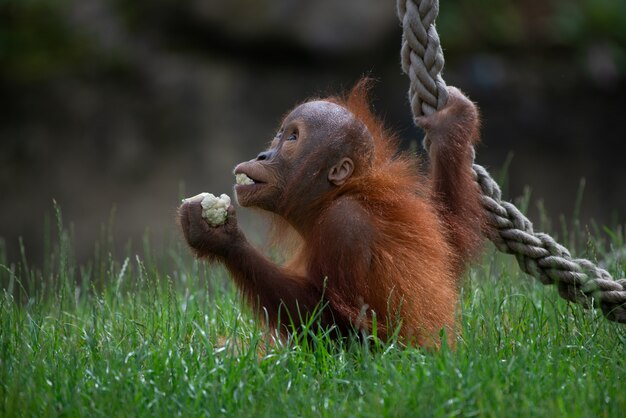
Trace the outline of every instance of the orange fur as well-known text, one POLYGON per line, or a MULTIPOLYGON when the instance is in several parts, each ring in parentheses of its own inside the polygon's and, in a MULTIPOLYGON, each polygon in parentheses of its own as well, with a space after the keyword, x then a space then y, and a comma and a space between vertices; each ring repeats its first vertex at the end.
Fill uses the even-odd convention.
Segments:
MULTIPOLYGON (((401 320, 401 336, 408 341, 417 338, 418 343, 429 345, 428 339, 436 337, 440 328, 445 328, 450 336, 454 334, 454 319, 457 296, 455 283, 454 254, 445 237, 446 231, 430 198, 429 181, 420 175, 418 158, 405 154, 398 154, 398 141, 371 112, 367 97, 367 81, 363 81, 354 88, 346 99, 335 97, 325 99, 344 106, 366 125, 373 138, 375 153, 371 170, 352 178, 325 199, 329 202, 335 202, 342 198, 354 199, 362 208, 367 216, 365 223, 374 230, 374 239, 371 243, 372 259, 368 270, 360 272, 361 277, 354 281, 355 261, 329 267, 324 273, 330 278, 346 277, 345 292, 360 296, 369 307, 368 326, 371 319, 371 311, 376 312, 380 322, 379 331, 387 332, 385 325, 396 326, 393 322, 397 315, 401 320), (346 271, 334 271, 337 267, 346 271)), ((324 254, 342 252, 341 248, 332 248, 336 240, 321 236, 317 241, 326 243, 324 254)), ((336 306, 354 317, 356 311, 355 306, 336 306)), ((308 253, 315 253, 317 248, 309 246, 308 253)), ((347 300, 343 294, 338 300, 347 300)), ((351 318, 352 322, 358 322, 356 318, 351 318)), ((321 264, 325 260, 315 260, 321 264)))
POLYGON ((371 333, 375 323, 379 338, 388 339, 398 327, 401 341, 431 347, 440 346, 439 333, 443 328, 454 343, 458 280, 466 265, 479 251, 482 241, 481 229, 484 224, 480 209, 479 192, 471 173, 471 148, 478 140, 478 114, 474 105, 455 89, 451 89, 448 106, 435 114, 419 120, 432 141, 430 177, 419 172, 420 163, 415 156, 398 152, 398 141, 371 112, 367 96, 368 80, 363 80, 345 97, 331 97, 297 108, 286 117, 281 130, 266 153, 237 167, 235 172, 256 176, 261 185, 250 186, 242 195, 247 203, 276 213, 272 218, 276 237, 292 257, 282 266, 277 266, 251 246, 237 227, 233 208, 224 227, 208 229, 202 223, 201 210, 185 203, 181 208, 181 226, 188 242, 198 255, 222 261, 248 301, 273 328, 292 322, 298 327, 320 301, 328 304, 319 319, 322 326, 333 326, 342 335, 354 328, 371 333), (333 184, 325 175, 325 171, 344 156, 354 161, 354 170, 344 182, 333 184), (287 142, 283 136, 299 132, 300 137, 287 142))

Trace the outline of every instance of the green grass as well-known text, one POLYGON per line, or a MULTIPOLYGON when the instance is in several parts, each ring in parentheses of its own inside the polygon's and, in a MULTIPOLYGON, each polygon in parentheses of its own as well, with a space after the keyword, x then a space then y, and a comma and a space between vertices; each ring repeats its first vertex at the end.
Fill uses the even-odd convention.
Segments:
MULTIPOLYGON (((297 341, 280 347, 266 347, 262 330, 241 305, 223 270, 192 260, 177 239, 159 255, 145 240, 141 259, 127 247, 125 256, 114 257, 111 237, 105 232, 90 262, 78 266, 73 259, 69 234, 62 228, 59 215, 59 238, 45 240, 49 257, 40 270, 29 267, 26 257, 12 262, 0 251, 0 379, 0 416, 332 416, 376 417, 453 416, 536 417, 541 416, 622 417, 626 408, 626 327, 606 321, 601 314, 565 303, 552 288, 544 287, 520 273, 512 258, 488 251, 483 262, 471 270, 464 285, 459 315, 463 331, 454 353, 445 348, 435 353, 372 342, 341 346, 315 336, 315 350, 297 341), (224 349, 220 336, 237 342, 224 349)), ((602 256, 605 248, 624 244, 618 231, 607 231, 577 242, 587 242, 582 251, 602 256)), ((613 262, 612 273, 623 275, 623 265, 613 262)))

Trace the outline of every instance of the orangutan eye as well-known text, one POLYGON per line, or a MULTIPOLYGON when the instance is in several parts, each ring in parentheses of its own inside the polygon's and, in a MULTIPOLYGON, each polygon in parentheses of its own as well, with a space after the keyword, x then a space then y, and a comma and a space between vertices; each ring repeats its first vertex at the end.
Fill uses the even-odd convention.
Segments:
POLYGON ((284 130, 282 129, 280 129, 275 136, 276 139, 280 139, 282 137, 284 130))
POLYGON ((287 141, 293 141, 297 140, 297 136, 298 136, 297 132, 295 132, 291 134, 287 139, 287 141))

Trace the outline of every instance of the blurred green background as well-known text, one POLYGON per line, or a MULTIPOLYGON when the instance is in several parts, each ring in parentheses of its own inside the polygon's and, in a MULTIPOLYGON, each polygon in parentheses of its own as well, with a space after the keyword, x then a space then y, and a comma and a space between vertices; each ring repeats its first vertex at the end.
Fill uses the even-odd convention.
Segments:
MULTIPOLYGON (((90 256, 102 225, 115 207, 115 236, 137 241, 147 229, 158 243, 177 238, 173 218, 180 194, 192 195, 202 191, 229 192, 233 182, 232 169, 238 162, 254 157, 274 134, 277 123, 289 108, 306 97, 347 89, 364 74, 379 80, 373 92, 375 108, 404 139, 403 146, 420 139, 421 133, 413 127, 406 97, 408 81, 399 68, 400 29, 395 13, 395 1, 374 0, 186 0, 0 0, 0 235, 6 242, 10 257, 17 257, 18 237, 23 236, 30 260, 41 259, 45 213, 51 213, 53 197, 73 224, 78 258, 90 256)), ((507 197, 519 196, 528 184, 535 199, 543 199, 549 214, 571 217, 581 177, 587 182, 580 215, 584 222, 594 217, 601 224, 623 223, 626 212, 626 169, 624 162, 626 135, 626 0, 452 0, 442 1, 438 26, 446 57, 445 81, 464 90, 482 109, 483 141, 477 160, 497 174, 509 156, 513 156, 505 186, 507 197)), ((248 229, 256 226, 256 219, 243 217, 248 229)))

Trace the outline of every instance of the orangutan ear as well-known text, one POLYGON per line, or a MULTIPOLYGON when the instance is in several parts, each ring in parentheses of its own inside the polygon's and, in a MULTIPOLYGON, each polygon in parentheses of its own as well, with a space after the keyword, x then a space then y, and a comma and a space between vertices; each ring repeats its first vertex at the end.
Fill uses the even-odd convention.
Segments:
POLYGON ((343 185, 350 177, 354 170, 354 165, 353 160, 347 157, 343 157, 338 163, 331 167, 328 176, 328 180, 332 183, 337 186, 343 185))

